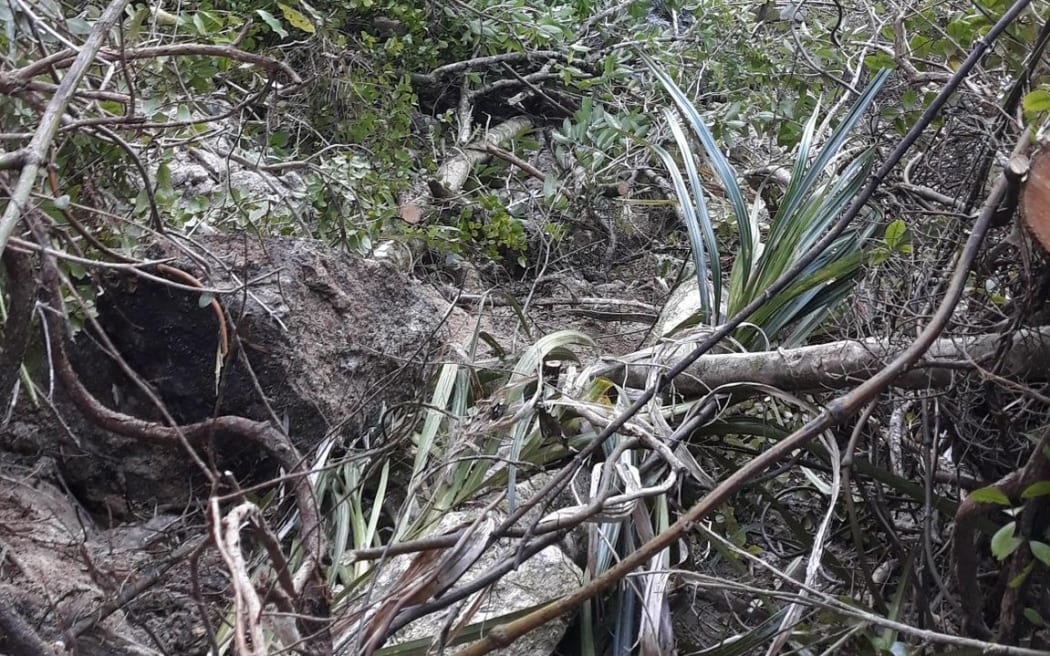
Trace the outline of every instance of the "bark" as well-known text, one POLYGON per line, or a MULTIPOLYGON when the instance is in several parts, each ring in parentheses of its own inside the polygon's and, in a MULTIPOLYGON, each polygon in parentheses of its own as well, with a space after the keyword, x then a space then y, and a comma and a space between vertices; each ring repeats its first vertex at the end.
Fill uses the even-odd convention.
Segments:
POLYGON ((8 299, 7 320, 3 327, 3 337, 0 343, 0 407, 6 407, 13 388, 18 378, 22 361, 29 343, 31 322, 34 309, 36 282, 31 256, 9 249, 4 251, 2 261, 7 274, 8 299))
POLYGON ((459 151, 455 156, 443 162, 429 184, 432 195, 437 198, 449 198, 458 194, 474 168, 491 157, 489 145, 502 146, 533 126, 528 118, 518 117, 507 121, 488 130, 482 138, 459 151))
MULTIPOLYGON (((847 340, 798 348, 746 353, 713 354, 702 357, 674 382, 676 391, 687 396, 703 394, 722 385, 745 382, 765 384, 782 389, 796 391, 840 389, 856 385, 872 376, 906 347, 907 343, 874 338, 863 340, 847 340)), ((897 387, 919 389, 948 386, 960 374, 980 368, 994 369, 998 375, 1021 380, 1045 379, 1050 368, 1050 326, 1019 330, 1011 335, 993 334, 938 339, 917 366, 898 377, 894 383, 897 387)), ((693 342, 680 342, 673 344, 664 344, 637 352, 598 370, 595 374, 632 387, 644 387, 652 365, 665 368, 692 350, 693 342)))

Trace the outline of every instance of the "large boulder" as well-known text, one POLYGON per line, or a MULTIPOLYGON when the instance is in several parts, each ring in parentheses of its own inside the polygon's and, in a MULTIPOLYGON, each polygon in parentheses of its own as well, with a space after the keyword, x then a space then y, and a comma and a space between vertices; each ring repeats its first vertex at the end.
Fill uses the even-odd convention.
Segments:
MULTIPOLYGON (((444 344, 448 330, 442 323, 448 305, 418 283, 382 263, 339 255, 315 241, 214 235, 183 248, 167 242, 148 248, 147 256, 194 276, 207 287, 236 291, 216 296, 227 318, 229 353, 222 358, 220 322, 210 294, 179 289, 125 273, 106 276, 98 283, 95 307, 100 325, 126 362, 141 376, 178 423, 191 423, 216 415, 230 414, 282 425, 305 456, 326 439, 353 441, 368 427, 381 426, 377 419, 382 409, 412 398, 425 380, 427 359, 444 344)), ((56 406, 68 431, 48 419, 49 411, 25 412, 15 425, 46 425, 36 434, 56 448, 38 445, 44 452, 61 453, 59 468, 90 510, 116 516, 159 508, 181 508, 192 496, 199 473, 182 449, 148 444, 97 429, 59 395, 56 406)), ((162 413, 106 352, 97 335, 87 327, 76 338, 73 363, 85 385, 106 406, 143 419, 163 421, 162 413)), ((276 472, 255 447, 216 434, 211 454, 220 470, 230 469, 245 482, 265 481, 276 472)), ((185 284, 184 277, 161 266, 154 274, 185 284)))

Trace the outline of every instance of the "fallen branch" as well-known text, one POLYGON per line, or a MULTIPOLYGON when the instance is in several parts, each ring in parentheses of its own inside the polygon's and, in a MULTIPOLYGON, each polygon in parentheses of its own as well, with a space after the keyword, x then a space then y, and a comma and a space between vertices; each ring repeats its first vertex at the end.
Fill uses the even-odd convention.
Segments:
MULTIPOLYGON (((847 340, 797 348, 772 351, 704 355, 675 380, 676 391, 686 395, 704 394, 714 388, 731 383, 756 383, 793 391, 839 389, 854 386, 870 378, 903 351, 907 345, 876 338, 864 340, 847 340)), ((921 360, 893 381, 893 386, 912 389, 941 388, 951 385, 959 370, 972 370, 998 361, 997 373, 1013 378, 1028 379, 1045 378, 1050 368, 1050 326, 1019 330, 1011 335, 989 334, 965 337, 940 338, 934 342, 921 360)), ((637 352, 597 370, 594 374, 633 387, 644 387, 652 366, 667 368, 695 345, 692 341, 656 346, 637 352)))
POLYGON ((516 117, 487 130, 481 139, 465 147, 455 156, 441 164, 434 176, 429 182, 429 189, 435 198, 451 198, 459 193, 474 168, 491 157, 488 145, 502 146, 533 126, 529 119, 522 117, 516 117))
MULTIPOLYGON (((199 56, 225 58, 261 67, 269 73, 280 72, 294 85, 302 84, 302 80, 295 70, 285 63, 269 57, 250 52, 228 45, 184 43, 117 50, 113 49, 101 49, 99 55, 105 59, 124 62, 133 60, 150 59, 162 57, 199 56)), ((76 50, 66 49, 43 58, 5 75, 0 77, 0 91, 12 89, 47 71, 68 66, 78 54, 76 50)))
POLYGON ((486 145, 486 150, 489 154, 516 166, 532 177, 541 181, 545 181, 546 177, 540 170, 508 151, 490 143, 486 145))

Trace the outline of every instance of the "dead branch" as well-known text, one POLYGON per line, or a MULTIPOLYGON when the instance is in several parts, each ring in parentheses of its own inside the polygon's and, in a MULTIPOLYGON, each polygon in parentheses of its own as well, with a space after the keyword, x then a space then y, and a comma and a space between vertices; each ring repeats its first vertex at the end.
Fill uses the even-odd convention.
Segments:
MULTIPOLYGON (((700 395, 720 386, 735 383, 757 383, 792 391, 840 389, 854 386, 870 378, 903 351, 905 346, 882 337, 863 340, 847 340, 797 348, 745 353, 711 354, 703 356, 675 381, 676 391, 686 395, 700 395)), ((972 371, 1001 359, 1000 375, 1025 379, 1042 379, 1050 369, 1050 326, 1020 330, 1011 335, 992 334, 937 339, 914 367, 902 373, 892 384, 896 387, 915 389, 940 388, 950 385, 960 371, 972 371)), ((595 375, 634 387, 644 387, 651 367, 667 367, 695 345, 691 340, 678 343, 653 347, 627 356, 596 371, 595 375)))
POLYGON ((428 184, 433 196, 437 198, 451 198, 459 193, 474 168, 492 156, 486 148, 490 145, 502 146, 533 126, 530 119, 522 117, 517 117, 489 129, 482 138, 460 150, 458 154, 442 164, 428 184))
POLYGON ((263 604, 251 581, 251 575, 240 544, 240 534, 241 524, 249 519, 250 515, 258 512, 258 508, 253 504, 245 502, 232 509, 226 516, 222 517, 217 498, 213 496, 209 501, 209 510, 213 532, 213 539, 230 573, 234 597, 235 618, 234 637, 237 654, 243 656, 266 656, 266 642, 260 622, 263 604))
POLYGON ((535 167, 508 151, 490 143, 486 145, 486 152, 519 168, 532 177, 541 181, 545 181, 545 175, 535 167))
POLYGON ((514 52, 487 56, 483 56, 444 65, 436 68, 427 74, 413 74, 412 82, 416 84, 431 86, 438 84, 441 79, 451 74, 485 67, 489 67, 508 62, 527 62, 539 59, 566 59, 566 54, 560 51, 548 51, 514 52))
MULTIPOLYGON (((29 196, 36 183, 37 175, 54 138, 66 109, 82 79, 93 64, 96 56, 112 28, 122 14, 129 0, 113 0, 100 15, 79 52, 69 49, 67 59, 72 60, 70 68, 49 102, 30 143, 23 151, 24 155, 21 172, 4 213, 0 218, 0 253, 4 250, 9 238, 28 203, 29 196)), ((4 80, 0 77, 0 92, 4 91, 4 80)), ((52 59, 46 56, 43 61, 52 59)))
MULTIPOLYGON (((184 43, 119 50, 107 48, 101 49, 97 54, 108 60, 126 61, 164 57, 197 56, 226 58, 258 66, 271 73, 281 71, 294 86, 302 83, 300 76, 288 65, 275 59, 226 45, 184 43)), ((50 55, 0 77, 0 92, 16 88, 52 68, 63 68, 69 65, 77 55, 77 50, 67 49, 50 55)), ((122 5, 127 2, 118 2, 122 5)))

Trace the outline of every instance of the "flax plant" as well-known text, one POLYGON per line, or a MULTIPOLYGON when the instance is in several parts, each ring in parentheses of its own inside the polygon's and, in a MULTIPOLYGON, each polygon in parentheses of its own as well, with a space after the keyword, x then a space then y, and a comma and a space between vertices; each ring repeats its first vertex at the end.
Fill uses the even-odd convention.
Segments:
MULTIPOLYGON (((779 208, 766 227, 759 224, 759 200, 749 206, 734 169, 720 149, 697 109, 672 79, 649 58, 644 59, 673 100, 675 107, 663 110, 679 156, 656 144, 649 144, 667 169, 689 237, 700 310, 679 325, 717 325, 763 295, 772 282, 792 267, 826 232, 858 193, 869 171, 873 153, 868 150, 850 159, 844 146, 888 75, 879 72, 818 149, 817 142, 821 135, 819 105, 806 124, 779 208), (738 244, 728 276, 722 271, 722 258, 698 163, 705 160, 716 174, 735 223, 738 244)), ((738 348, 751 349, 774 342, 784 347, 801 343, 849 292, 867 257, 866 242, 877 224, 871 216, 863 226, 846 232, 805 269, 787 289, 770 297, 734 337, 738 348)), ((584 611, 581 653, 595 654, 601 615, 608 619, 611 654, 631 653, 630 645, 641 644, 643 653, 668 654, 672 639, 664 578, 671 556, 666 550, 653 559, 635 586, 621 584, 603 607, 591 603, 584 611)), ((608 521, 595 528, 588 574, 596 577, 614 560, 668 525, 667 496, 660 496, 635 509, 629 521, 608 521)), ((778 631, 777 621, 767 621, 704 654, 739 653, 740 646, 762 644, 778 631)), ((747 409, 734 406, 729 390, 714 390, 710 393, 726 400, 727 410, 719 424, 731 433, 746 433, 747 409)), ((681 412, 657 404, 639 418, 654 430, 656 439, 667 438, 673 429, 662 417, 674 422, 681 412)), ((803 400, 782 398, 780 390, 765 390, 772 405, 806 407, 803 400)), ((668 470, 658 466, 641 483, 651 487, 668 470)), ((706 399, 685 399, 684 405, 699 408, 706 399)), ((787 609, 773 615, 779 622, 787 609)), ((779 423, 792 421, 786 416, 775 420, 779 423)), ((689 457, 683 449, 676 454, 689 457)))
MULTIPOLYGON (((668 170, 690 239, 702 309, 690 322, 717 325, 724 319, 721 300, 726 296, 725 313, 731 316, 765 293, 770 284, 791 268, 807 250, 819 240, 860 191, 870 170, 873 152, 870 148, 848 162, 843 148, 889 74, 886 70, 878 73, 820 147, 816 148, 819 105, 805 126, 786 189, 764 237, 758 222, 757 202, 749 209, 733 166, 721 152, 700 113, 671 77, 647 57, 647 64, 674 101, 675 109, 663 110, 681 158, 677 159, 656 143, 651 145, 668 170), (726 285, 720 265, 720 252, 696 161, 705 158, 717 176, 734 217, 739 246, 726 285), (680 121, 688 125, 699 146, 689 139, 680 121)), ((801 343, 850 291, 866 257, 865 242, 878 223, 870 217, 862 226, 847 231, 806 268, 789 287, 769 298, 735 337, 748 349, 774 341, 782 347, 795 346, 801 343)))

